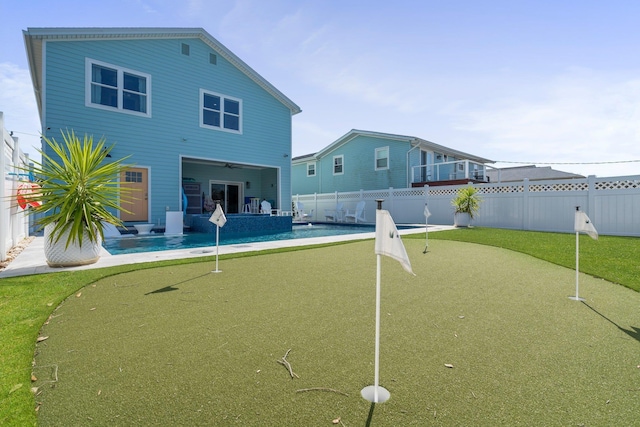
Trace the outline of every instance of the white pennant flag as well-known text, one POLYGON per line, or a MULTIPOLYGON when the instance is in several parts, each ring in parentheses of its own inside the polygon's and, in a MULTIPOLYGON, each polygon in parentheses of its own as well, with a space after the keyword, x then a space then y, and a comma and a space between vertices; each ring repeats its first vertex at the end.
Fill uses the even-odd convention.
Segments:
POLYGON ((575 232, 583 232, 587 234, 591 237, 596 240, 598 239, 598 233, 596 229, 593 224, 585 213, 581 211, 575 211, 575 221, 574 226, 575 232))
POLYGON ((432 215, 431 214, 428 208, 427 204, 425 204, 424 212, 424 216, 427 218, 428 218, 432 215))
POLYGON ((376 229, 375 254, 388 256, 399 261, 404 269, 408 272, 415 275, 412 270, 410 261, 395 224, 391 216, 388 211, 387 210, 376 210, 376 229))
POLYGON ((223 227, 225 224, 227 220, 225 215, 220 204, 218 204, 215 210, 209 219, 209 221, 219 226, 219 227, 223 227))

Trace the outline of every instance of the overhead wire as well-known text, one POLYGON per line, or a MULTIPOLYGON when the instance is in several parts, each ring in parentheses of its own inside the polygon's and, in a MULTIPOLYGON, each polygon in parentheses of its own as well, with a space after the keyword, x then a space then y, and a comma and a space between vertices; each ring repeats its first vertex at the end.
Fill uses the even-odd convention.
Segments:
POLYGON ((587 162, 526 162, 516 161, 496 160, 495 163, 500 163, 523 164, 530 164, 534 165, 538 164, 551 165, 589 165, 610 164, 633 163, 640 162, 640 159, 636 159, 634 160, 627 160, 609 161, 587 162))

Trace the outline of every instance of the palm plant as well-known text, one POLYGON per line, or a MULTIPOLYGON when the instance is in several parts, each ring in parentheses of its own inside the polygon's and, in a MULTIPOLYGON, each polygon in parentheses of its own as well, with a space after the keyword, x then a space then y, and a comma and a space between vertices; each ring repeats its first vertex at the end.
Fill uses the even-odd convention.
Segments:
POLYGON ((113 146, 107 147, 104 137, 94 144, 93 137, 85 135, 81 141, 73 131, 62 132, 63 144, 59 143, 54 139, 43 138, 44 142, 52 149, 52 156, 41 150, 42 162, 34 161, 30 169, 41 187, 41 191, 37 194, 30 196, 31 200, 41 202, 41 206, 33 208, 31 214, 40 214, 37 223, 43 228, 51 223, 54 227, 49 237, 51 243, 56 243, 68 231, 68 236, 65 247, 77 242, 81 246, 85 233, 91 243, 103 240, 103 222, 119 225, 123 225, 122 221, 113 213, 117 210, 128 212, 121 206, 121 202, 130 203, 130 189, 119 184, 119 177, 122 169, 126 167, 123 162, 127 157, 110 162, 105 162, 113 146))
POLYGON ((467 186, 459 189, 456 196, 451 203, 455 210, 455 213, 468 213, 470 217, 473 220, 480 208, 481 199, 476 188, 471 186, 467 186))

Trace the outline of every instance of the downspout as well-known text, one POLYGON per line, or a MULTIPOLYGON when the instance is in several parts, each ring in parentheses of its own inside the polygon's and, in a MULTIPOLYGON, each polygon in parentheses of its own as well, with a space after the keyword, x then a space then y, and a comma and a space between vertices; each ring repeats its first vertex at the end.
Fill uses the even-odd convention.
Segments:
POLYGON ((411 170, 410 164, 409 160, 411 151, 415 149, 420 147, 419 143, 416 144, 418 145, 416 145, 407 152, 406 169, 407 167, 407 179, 406 188, 410 188, 410 184, 411 176, 410 178, 411 170))
POLYGON ((316 169, 318 176, 318 193, 321 194, 322 192, 322 167, 318 167, 319 162, 320 164, 320 159, 314 156, 314 158, 316 162, 316 169))

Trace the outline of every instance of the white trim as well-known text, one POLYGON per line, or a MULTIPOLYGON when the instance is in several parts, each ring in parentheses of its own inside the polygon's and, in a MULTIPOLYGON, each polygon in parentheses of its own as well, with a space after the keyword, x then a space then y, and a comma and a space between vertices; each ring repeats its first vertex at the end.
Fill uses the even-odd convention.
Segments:
MULTIPOLYGON (((40 112, 40 124, 41 128, 42 136, 47 136, 47 125, 48 121, 47 116, 47 80, 45 77, 42 77, 41 87, 40 88, 41 92, 39 94, 36 89, 36 99, 41 99, 40 112)), ((42 72, 43 76, 46 76, 47 74, 47 46, 48 42, 44 40, 41 54, 42 72)), ((44 139, 40 138, 40 149, 44 150, 43 144, 43 140, 44 139)), ((34 87, 35 90, 35 84, 34 87)))
POLYGON ((343 175, 344 173, 344 155, 337 155, 332 157, 332 169, 333 175, 343 175), (336 172, 335 169, 336 166, 335 161, 338 158, 342 159, 341 160, 341 172, 336 172))
POLYGON ((306 176, 309 177, 313 177, 317 176, 317 162, 315 161, 311 161, 313 162, 307 162, 306 165, 307 168, 307 172, 306 176), (311 165, 313 165, 313 174, 310 174, 309 171, 311 165))
POLYGON ((151 118, 151 75, 138 71, 112 64, 92 59, 87 57, 85 60, 85 107, 100 109, 108 111, 112 111, 144 117, 151 118), (117 88, 118 98, 116 107, 93 103, 91 100, 92 86, 92 64, 113 69, 117 71, 117 88), (146 112, 140 112, 123 108, 123 94, 124 88, 123 73, 126 73, 146 78, 146 112))
POLYGON ((38 108, 42 108, 43 101, 41 87, 43 78, 36 62, 31 59, 42 48, 42 44, 48 40, 57 41, 100 40, 120 39, 124 40, 131 39, 185 39, 198 38, 209 46, 221 57, 225 59, 255 82, 289 109, 292 116, 301 112, 301 108, 288 98, 212 36, 201 28, 104 28, 29 28, 23 31, 23 36, 27 52, 38 108))
POLYGON ((382 170, 386 170, 390 169, 390 161, 389 156, 390 158, 390 153, 389 146, 385 146, 387 147, 379 147, 375 149, 374 158, 374 170, 377 171, 382 170), (384 167, 378 167, 378 153, 383 151, 386 151, 386 166, 384 167))
POLYGON ((464 153, 420 138, 409 136, 391 134, 376 132, 353 129, 352 130, 313 155, 317 158, 322 158, 329 155, 332 152, 343 145, 360 136, 407 142, 411 145, 420 145, 422 148, 430 150, 439 150, 447 153, 451 153, 457 157, 463 158, 480 163, 495 163, 495 161, 479 157, 468 153, 464 153))
POLYGON ((201 88, 199 92, 199 125, 203 128, 221 131, 238 134, 243 134, 243 104, 242 99, 226 95, 201 88), (220 113, 220 126, 216 126, 204 124, 204 94, 220 97, 221 98, 220 113), (224 126, 224 115, 229 113, 224 112, 224 99, 228 99, 239 103, 238 130, 226 128, 224 126))

